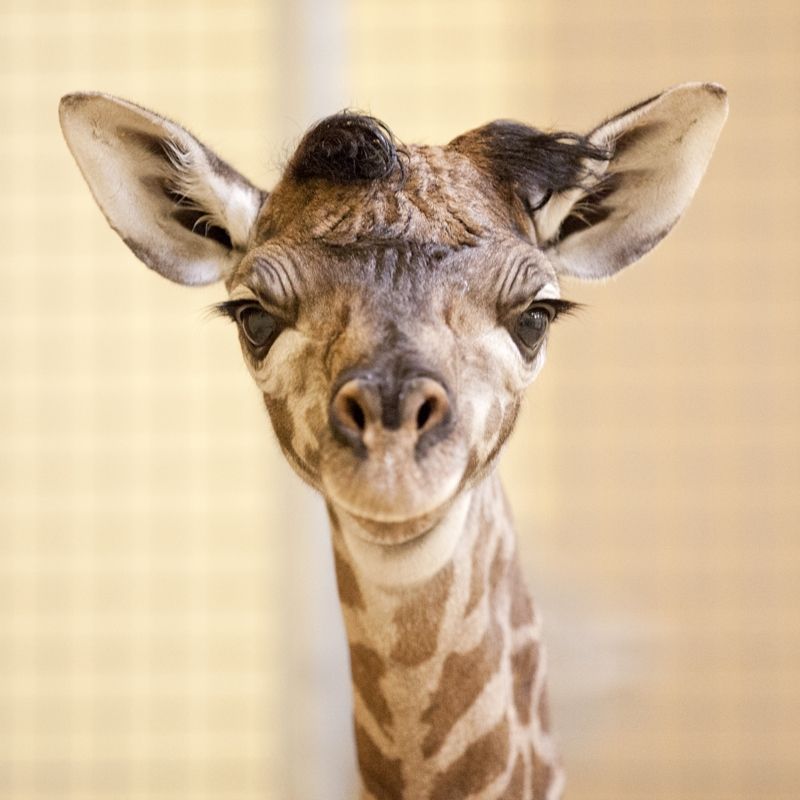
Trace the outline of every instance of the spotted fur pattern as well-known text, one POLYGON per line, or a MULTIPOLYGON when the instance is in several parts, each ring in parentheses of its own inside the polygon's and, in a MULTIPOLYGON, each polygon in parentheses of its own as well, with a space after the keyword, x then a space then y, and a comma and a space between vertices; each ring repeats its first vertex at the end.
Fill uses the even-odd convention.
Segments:
POLYGON ((496 122, 462 135, 445 147, 401 146, 379 120, 344 113, 322 121, 304 137, 278 186, 268 195, 258 190, 178 125, 134 104, 97 93, 64 97, 59 112, 67 141, 108 220, 142 261, 172 280, 189 285, 224 278, 232 300, 224 307, 238 321, 245 358, 264 400, 281 448, 299 475, 323 493, 328 502, 339 596, 347 629, 354 694, 354 727, 364 800, 558 800, 564 781, 550 730, 540 623, 522 579, 510 514, 493 466, 514 425, 524 390, 544 364, 546 337, 527 350, 516 325, 530 304, 559 302, 558 273, 596 278, 611 275, 651 249, 672 227, 697 187, 728 111, 724 90, 713 84, 684 84, 609 118, 588 135, 546 134, 518 123, 496 122), (365 410, 341 387, 372 387, 383 405, 366 443, 365 410), (434 388, 440 423, 422 435, 433 406, 414 406, 401 426, 403 402, 423 385, 434 388), (269 342, 253 343, 236 311, 248 307, 268 316, 269 342), (351 417, 358 445, 343 432, 336 399, 357 404, 351 417))
POLYGON ((558 796, 563 779, 546 715, 545 659, 540 640, 540 624, 521 577, 514 536, 498 479, 493 475, 470 492, 466 521, 452 558, 429 578, 402 587, 359 570, 349 549, 346 518, 330 508, 337 578, 347 630, 354 687, 358 758, 367 798, 533 798, 541 800, 558 796))
POLYGON ((556 798, 562 780, 553 744, 538 711, 545 706, 544 665, 537 620, 521 578, 508 511, 491 468, 516 419, 522 392, 541 366, 545 350, 525 360, 506 329, 497 326, 498 314, 513 314, 537 295, 556 296, 556 276, 534 246, 520 237, 514 210, 497 201, 492 184, 464 155, 435 148, 409 148, 403 183, 327 187, 324 195, 288 179, 272 195, 257 224, 262 243, 231 277, 231 297, 257 297, 265 304, 298 310, 290 330, 283 332, 263 362, 249 359, 282 448, 301 476, 325 493, 329 503, 339 592, 347 626, 355 701, 355 733, 366 798, 556 798), (361 460, 332 437, 326 412, 333 382, 343 370, 364 364, 390 368, 399 361, 434 369, 451 388, 457 406, 455 430, 421 460, 389 441, 385 451, 361 460), (404 571, 392 564, 393 548, 413 547, 420 532, 447 525, 456 497, 467 500, 466 519, 441 557, 419 557, 415 566, 404 571), (390 551, 381 565, 366 562, 352 549, 373 544, 390 551))

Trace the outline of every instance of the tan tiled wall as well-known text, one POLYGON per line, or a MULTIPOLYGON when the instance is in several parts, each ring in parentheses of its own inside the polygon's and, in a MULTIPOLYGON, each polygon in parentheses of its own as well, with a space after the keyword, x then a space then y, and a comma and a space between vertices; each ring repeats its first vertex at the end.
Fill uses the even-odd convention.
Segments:
MULTIPOLYGON (((795 3, 442 1, 353 0, 344 6, 346 102, 384 117, 401 138, 440 142, 496 116, 584 130, 608 113, 683 79, 717 80, 730 89, 732 114, 699 195, 674 233, 640 265, 605 286, 568 285, 564 292, 589 308, 559 327, 503 466, 530 575, 548 622, 553 692, 573 800, 790 800, 800 784, 800 257, 794 207, 797 193, 800 11, 795 3)), ((317 799, 334 769, 349 775, 349 763, 319 766, 330 749, 287 651, 315 647, 321 630, 296 624, 329 598, 330 583, 307 579, 308 604, 290 541, 327 544, 303 493, 278 455, 230 330, 203 317, 219 289, 184 290, 144 270, 102 221, 59 136, 55 112, 59 95, 77 88, 106 89, 168 113, 186 124, 254 179, 269 184, 290 139, 306 121, 288 96, 303 82, 288 66, 283 5, 249 0, 220 3, 5 0, 0 7, 0 205, 4 224, 0 313, 0 799, 317 799)), ((339 710, 335 721, 347 737, 348 721, 339 710)))
POLYGON ((281 538, 271 536, 282 513, 270 488, 282 469, 231 331, 205 317, 205 308, 220 297, 220 289, 185 290, 144 269, 103 221, 61 139, 57 118, 58 97, 74 89, 105 89, 167 112, 206 134, 206 140, 259 179, 265 179, 280 133, 270 109, 279 88, 267 54, 276 37, 273 12, 254 2, 187 3, 5 2, 0 7, 0 169, 3 239, 0 338, 0 796, 5 800, 77 798, 218 798, 283 796, 280 729, 274 722, 283 708, 281 666, 272 656, 284 633, 274 609, 275 586, 281 584, 281 538))

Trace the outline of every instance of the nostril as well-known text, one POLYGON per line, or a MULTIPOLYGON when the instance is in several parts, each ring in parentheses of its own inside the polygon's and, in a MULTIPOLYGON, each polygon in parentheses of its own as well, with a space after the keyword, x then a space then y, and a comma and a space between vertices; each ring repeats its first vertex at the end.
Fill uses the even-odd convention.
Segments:
POLYGON ((346 382, 335 391, 329 410, 329 423, 334 436, 343 444, 350 447, 361 448, 365 445, 365 438, 369 432, 371 426, 379 420, 381 411, 379 394, 374 386, 362 379, 355 378, 346 382))
POLYGON ((417 430, 420 431, 423 429, 433 413, 436 407, 436 401, 432 398, 427 398, 420 407, 417 413, 416 424, 417 422, 417 430))
POLYGON ((441 383, 429 378, 416 379, 414 388, 408 393, 406 403, 406 415, 407 425, 413 425, 417 436, 421 437, 447 423, 451 416, 450 404, 447 391, 441 383))
POLYGON ((346 400, 346 412, 355 424, 359 431, 364 431, 366 424, 366 417, 363 409, 354 398, 348 397, 346 400))

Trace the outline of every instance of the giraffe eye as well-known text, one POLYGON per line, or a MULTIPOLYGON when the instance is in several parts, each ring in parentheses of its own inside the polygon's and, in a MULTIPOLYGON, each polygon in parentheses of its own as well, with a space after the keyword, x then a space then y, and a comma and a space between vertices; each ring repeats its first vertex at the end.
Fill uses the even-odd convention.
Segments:
POLYGON ((252 346, 261 349, 270 344, 279 328, 277 321, 257 303, 241 305, 236 312, 236 318, 245 337, 252 346))
POLYGON ((515 339, 528 352, 536 350, 543 339, 554 316, 553 310, 545 304, 534 304, 529 307, 517 318, 514 328, 515 339))

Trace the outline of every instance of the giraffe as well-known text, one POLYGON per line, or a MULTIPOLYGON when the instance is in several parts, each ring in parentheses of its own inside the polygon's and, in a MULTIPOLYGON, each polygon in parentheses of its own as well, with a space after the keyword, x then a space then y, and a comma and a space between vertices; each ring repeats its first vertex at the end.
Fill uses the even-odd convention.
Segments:
POLYGON ((574 306, 560 295, 560 278, 605 279, 642 257, 667 234, 689 203, 706 168, 727 114, 726 90, 713 83, 676 85, 607 119, 585 135, 541 131, 518 122, 496 121, 462 134, 443 147, 402 145, 380 120, 347 111, 322 120, 305 134, 271 193, 258 189, 178 124, 130 102, 100 93, 77 93, 62 98, 59 116, 66 141, 106 219, 141 261, 171 281, 187 285, 224 281, 229 296, 217 309, 236 324, 244 359, 261 393, 281 449, 298 475, 325 496, 339 597, 349 644, 356 747, 363 800, 449 800, 453 798, 559 798, 565 779, 550 727, 540 618, 525 587, 510 513, 495 466, 515 422, 525 390, 543 366, 550 326, 574 306))

